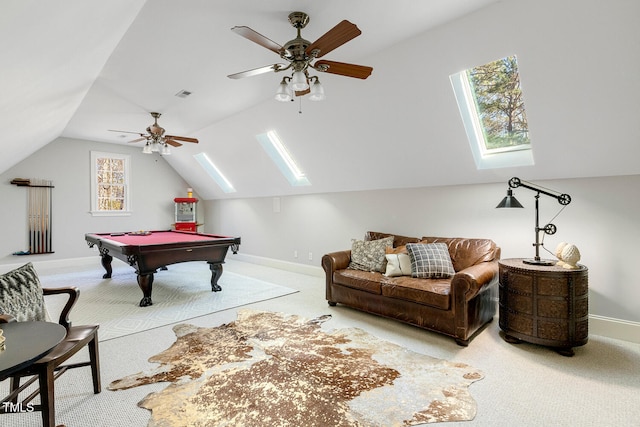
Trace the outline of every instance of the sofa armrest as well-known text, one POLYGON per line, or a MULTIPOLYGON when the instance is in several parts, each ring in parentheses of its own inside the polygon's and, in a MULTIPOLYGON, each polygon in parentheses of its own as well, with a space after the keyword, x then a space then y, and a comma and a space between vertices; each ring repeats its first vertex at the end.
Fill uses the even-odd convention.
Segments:
POLYGON ((488 262, 483 262, 476 264, 458 272, 453 276, 451 284, 451 290, 454 301, 463 296, 464 301, 468 301, 487 288, 498 282, 499 272, 498 260, 488 262))
POLYGON ((341 251, 325 254, 322 259, 322 266, 326 273, 333 273, 334 271, 347 268, 350 262, 351 258, 351 250, 344 250, 346 251, 341 251))
POLYGON ((351 259, 351 250, 346 250, 325 254, 322 258, 322 266, 325 272, 326 288, 326 298, 330 305, 335 305, 332 295, 332 288, 334 272, 338 270, 345 269, 348 267, 351 259))

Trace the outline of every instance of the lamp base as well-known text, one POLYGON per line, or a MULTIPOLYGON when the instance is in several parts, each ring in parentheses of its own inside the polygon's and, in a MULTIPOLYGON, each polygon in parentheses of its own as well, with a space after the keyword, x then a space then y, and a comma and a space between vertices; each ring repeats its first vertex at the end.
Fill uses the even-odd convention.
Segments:
POLYGON ((551 260, 533 259, 526 259, 522 262, 526 264, 533 265, 550 266, 555 265, 555 262, 551 260))

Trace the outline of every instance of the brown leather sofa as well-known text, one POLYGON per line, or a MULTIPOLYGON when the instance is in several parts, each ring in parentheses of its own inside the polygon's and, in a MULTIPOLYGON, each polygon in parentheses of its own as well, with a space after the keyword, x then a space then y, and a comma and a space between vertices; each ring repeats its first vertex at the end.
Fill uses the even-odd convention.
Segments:
POLYGON ((408 243, 447 243, 455 274, 448 279, 435 279, 415 278, 411 276, 388 277, 379 272, 362 271, 348 268, 351 260, 351 249, 323 255, 322 264, 326 274, 326 298, 330 306, 334 306, 338 303, 370 313, 394 319, 453 337, 458 345, 465 346, 491 321, 496 312, 498 273, 498 261, 500 257, 500 248, 490 239, 425 237, 417 238, 369 231, 363 240, 368 241, 394 236, 393 247, 399 247, 408 243))

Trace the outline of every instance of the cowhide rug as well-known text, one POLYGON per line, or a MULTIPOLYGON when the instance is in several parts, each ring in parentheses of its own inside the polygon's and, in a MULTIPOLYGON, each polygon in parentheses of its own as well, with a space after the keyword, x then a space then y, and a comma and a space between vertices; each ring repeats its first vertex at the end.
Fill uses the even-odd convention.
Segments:
POLYGON ((156 382, 171 382, 164 390, 147 395, 138 405, 153 412, 149 427, 200 426, 407 426, 435 422, 471 420, 476 414, 476 404, 468 391, 468 385, 484 377, 481 372, 465 364, 449 362, 413 352, 370 335, 360 329, 352 328, 325 332, 320 325, 331 317, 325 316, 310 320, 295 315, 251 310, 240 310, 236 321, 213 328, 204 328, 181 323, 173 328, 178 338, 170 348, 148 360, 161 364, 155 370, 132 375, 110 383, 109 390, 119 390, 156 382))

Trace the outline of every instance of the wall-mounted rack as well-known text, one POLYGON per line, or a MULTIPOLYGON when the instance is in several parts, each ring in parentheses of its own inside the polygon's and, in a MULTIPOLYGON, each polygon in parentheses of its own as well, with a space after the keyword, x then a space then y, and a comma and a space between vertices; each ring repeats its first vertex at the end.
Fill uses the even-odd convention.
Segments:
POLYGON ((27 217, 29 248, 28 251, 22 251, 13 253, 17 255, 44 254, 53 253, 52 246, 52 191, 54 187, 51 180, 35 179, 15 178, 10 183, 22 187, 28 187, 28 202, 27 217))

